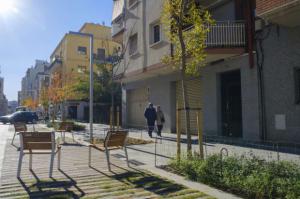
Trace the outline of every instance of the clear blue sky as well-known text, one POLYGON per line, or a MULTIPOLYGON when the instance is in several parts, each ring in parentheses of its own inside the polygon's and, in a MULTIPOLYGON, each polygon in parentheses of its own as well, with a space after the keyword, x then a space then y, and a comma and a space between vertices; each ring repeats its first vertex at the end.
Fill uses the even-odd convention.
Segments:
POLYGON ((86 22, 100 23, 105 22, 106 25, 111 25, 112 5, 113 0, 0 0, 0 18, 0 54, 1 76, 4 77, 4 92, 9 100, 17 100, 17 91, 21 89, 21 80, 25 73, 28 67, 32 66, 36 59, 49 60, 50 55, 65 33, 71 30, 78 31, 82 25, 86 22), (5 2, 13 1, 12 6, 9 2, 9 8, 3 11, 3 4, 5 2))

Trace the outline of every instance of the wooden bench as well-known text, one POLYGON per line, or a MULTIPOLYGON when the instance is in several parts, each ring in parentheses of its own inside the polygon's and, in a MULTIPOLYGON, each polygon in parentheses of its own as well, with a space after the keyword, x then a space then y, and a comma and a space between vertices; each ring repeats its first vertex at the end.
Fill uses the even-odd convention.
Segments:
POLYGON ((110 150, 123 149, 125 153, 127 165, 129 167, 128 155, 126 145, 127 141, 128 131, 119 130, 117 131, 108 131, 103 144, 90 144, 89 147, 89 165, 91 168, 91 149, 93 148, 97 150, 102 151, 106 153, 107 162, 109 171, 111 171, 110 162, 109 152, 110 150))
POLYGON ((21 132, 19 133, 20 137, 20 149, 18 167, 17 176, 19 179, 21 173, 22 161, 25 154, 29 154, 29 169, 32 170, 32 154, 50 154, 50 164, 49 177, 52 177, 53 169, 54 156, 58 153, 58 161, 57 165, 58 169, 60 169, 61 147, 58 145, 56 145, 55 138, 55 132, 21 132))
POLYGON ((14 144, 14 140, 17 133, 22 132, 26 132, 27 130, 27 128, 26 123, 19 122, 15 122, 17 123, 14 123, 14 128, 15 130, 13 138, 11 143, 12 145, 14 144))
POLYGON ((65 140, 65 133, 68 132, 72 134, 73 141, 74 143, 74 134, 72 130, 73 130, 74 123, 72 122, 61 122, 57 130, 55 131, 61 134, 61 137, 63 141, 64 144, 65 140))

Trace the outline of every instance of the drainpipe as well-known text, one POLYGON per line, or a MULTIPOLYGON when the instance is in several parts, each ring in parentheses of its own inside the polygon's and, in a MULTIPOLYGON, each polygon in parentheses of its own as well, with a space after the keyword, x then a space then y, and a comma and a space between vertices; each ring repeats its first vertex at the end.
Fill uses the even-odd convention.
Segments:
POLYGON ((147 43, 146 36, 147 38, 146 27, 146 0, 143 0, 142 3, 142 17, 143 23, 142 27, 143 27, 142 33, 143 47, 143 71, 144 69, 144 72, 147 67, 147 60, 148 56, 146 55, 148 55, 147 48, 147 43))

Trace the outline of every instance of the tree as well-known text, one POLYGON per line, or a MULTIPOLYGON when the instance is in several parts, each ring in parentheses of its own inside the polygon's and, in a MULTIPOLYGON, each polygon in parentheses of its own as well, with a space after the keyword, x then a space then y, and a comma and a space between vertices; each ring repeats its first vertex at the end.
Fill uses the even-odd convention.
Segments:
POLYGON ((24 101, 23 99, 22 105, 27 107, 31 109, 31 110, 35 110, 36 109, 38 105, 38 101, 33 100, 31 97, 26 98, 24 101))
POLYGON ((199 74, 199 66, 203 66, 203 62, 206 58, 205 47, 205 42, 207 34, 209 30, 208 26, 214 23, 208 11, 201 7, 198 0, 166 0, 163 7, 162 17, 162 21, 165 32, 169 40, 173 46, 173 50, 172 55, 163 57, 162 61, 168 64, 172 64, 180 69, 181 73, 181 81, 183 96, 183 103, 185 114, 187 141, 187 149, 189 155, 192 148, 191 142, 190 121, 190 111, 186 81, 189 75, 195 75, 199 74))
POLYGON ((46 115, 48 113, 49 101, 49 96, 48 89, 47 87, 43 85, 40 92, 39 97, 39 102, 45 111, 46 115))
MULTIPOLYGON (((98 71, 99 72, 94 72, 94 102, 99 102, 109 104, 111 103, 111 91, 114 90, 114 98, 115 98, 117 102, 121 102, 121 89, 120 85, 111 81, 112 80, 111 73, 110 65, 105 63, 106 64, 97 64, 96 71, 98 71)), ((76 99, 81 100, 87 100, 89 97, 89 72, 87 71, 83 73, 82 73, 75 83, 71 85, 72 86, 68 89, 73 92, 71 93, 76 93, 76 99)))
POLYGON ((51 77, 51 82, 49 87, 48 88, 48 94, 50 102, 53 104, 53 110, 52 121, 54 121, 54 118, 57 112, 57 106, 61 103, 62 103, 65 97, 65 93, 63 87, 62 76, 61 72, 54 72, 51 77))

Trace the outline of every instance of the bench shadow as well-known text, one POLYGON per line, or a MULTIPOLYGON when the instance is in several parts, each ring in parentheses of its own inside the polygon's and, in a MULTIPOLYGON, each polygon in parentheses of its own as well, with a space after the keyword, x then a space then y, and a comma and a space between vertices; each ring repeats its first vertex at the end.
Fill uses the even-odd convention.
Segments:
POLYGON ((113 164, 111 164, 111 165, 120 169, 124 171, 125 172, 118 173, 114 172, 112 167, 111 175, 109 175, 97 169, 92 166, 90 168, 112 179, 117 180, 127 185, 133 186, 135 188, 139 188, 153 193, 160 196, 165 197, 169 195, 170 194, 183 190, 187 189, 187 188, 183 186, 162 178, 153 174, 147 173, 141 170, 135 168, 129 167, 131 168, 126 168, 113 164))
POLYGON ((69 180, 56 180, 55 178, 51 178, 48 180, 41 180, 32 169, 30 171, 33 176, 35 180, 35 182, 26 182, 19 178, 18 179, 19 182, 23 188, 27 193, 29 198, 49 198, 53 197, 58 198, 72 198, 77 199, 84 196, 86 194, 77 186, 77 182, 64 172, 61 169, 60 172, 69 180), (74 187, 80 192, 80 195, 76 194, 75 192, 70 190, 70 189, 74 187))

